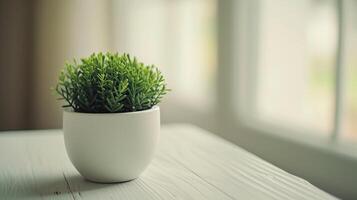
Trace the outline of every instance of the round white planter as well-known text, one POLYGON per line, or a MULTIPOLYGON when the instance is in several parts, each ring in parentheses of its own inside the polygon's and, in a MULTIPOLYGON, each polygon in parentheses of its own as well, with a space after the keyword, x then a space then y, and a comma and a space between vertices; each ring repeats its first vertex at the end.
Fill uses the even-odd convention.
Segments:
POLYGON ((68 156, 75 167, 86 179, 97 182, 122 182, 131 180, 137 178, 145 169, 149 164, 152 159, 159 138, 160 130, 160 111, 158 105, 151 109, 137 112, 117 113, 80 113, 67 110, 64 111, 63 122, 64 140, 68 156))

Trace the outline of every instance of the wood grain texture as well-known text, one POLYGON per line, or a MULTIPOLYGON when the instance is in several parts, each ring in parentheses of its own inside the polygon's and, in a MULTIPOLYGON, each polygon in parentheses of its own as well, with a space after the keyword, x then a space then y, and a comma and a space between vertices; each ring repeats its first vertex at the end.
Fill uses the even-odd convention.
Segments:
POLYGON ((119 184, 101 184, 88 182, 81 177, 71 164, 66 154, 63 141, 62 131, 58 130, 17 132, 5 132, 0 135, 0 199, 94 199, 185 199, 217 199, 221 200, 246 199, 337 199, 317 188, 306 181, 290 174, 272 165, 236 146, 198 128, 187 125, 170 125, 162 127, 161 140, 155 158, 147 170, 137 180, 119 184))

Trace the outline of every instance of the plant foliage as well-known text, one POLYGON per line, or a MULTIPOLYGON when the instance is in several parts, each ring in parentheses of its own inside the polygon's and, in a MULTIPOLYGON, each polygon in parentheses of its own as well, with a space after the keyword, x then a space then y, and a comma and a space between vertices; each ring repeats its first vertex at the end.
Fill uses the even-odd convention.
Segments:
POLYGON ((95 53, 86 58, 82 58, 78 63, 75 59, 73 63, 66 63, 64 68, 60 74, 55 90, 66 103, 63 107, 72 107, 75 112, 98 113, 105 113, 128 112, 144 110, 149 109, 160 102, 162 98, 168 91, 164 78, 160 71, 152 65, 145 65, 137 60, 135 57, 131 57, 127 54, 122 55, 109 53, 95 53))

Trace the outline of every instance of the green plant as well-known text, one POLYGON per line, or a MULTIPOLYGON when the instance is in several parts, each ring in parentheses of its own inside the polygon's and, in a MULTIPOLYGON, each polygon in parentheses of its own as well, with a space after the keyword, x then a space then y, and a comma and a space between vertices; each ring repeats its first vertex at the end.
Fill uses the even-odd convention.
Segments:
POLYGON ((168 91, 164 78, 160 71, 152 65, 148 66, 131 57, 127 54, 122 55, 109 53, 95 53, 86 58, 82 58, 78 63, 75 59, 73 63, 66 63, 64 68, 60 74, 55 90, 66 103, 63 107, 72 107, 75 112, 98 113, 104 113, 127 112, 137 111, 149 109, 160 102, 162 98, 168 91))

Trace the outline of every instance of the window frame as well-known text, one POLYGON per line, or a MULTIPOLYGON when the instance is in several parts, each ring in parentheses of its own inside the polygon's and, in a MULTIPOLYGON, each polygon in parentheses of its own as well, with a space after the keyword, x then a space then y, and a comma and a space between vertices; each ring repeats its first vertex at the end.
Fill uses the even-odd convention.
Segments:
POLYGON ((255 13, 250 11, 255 9, 259 9, 259 0, 251 1, 239 1, 236 6, 237 13, 234 17, 236 19, 236 28, 233 35, 238 35, 234 38, 235 52, 244 52, 246 54, 233 58, 233 65, 236 66, 233 70, 233 75, 239 78, 233 78, 233 84, 239 87, 238 92, 232 90, 234 102, 240 102, 234 105, 236 117, 246 128, 261 132, 267 133, 275 137, 281 137, 285 139, 308 145, 322 150, 357 159, 357 149, 353 142, 344 141, 338 140, 341 134, 341 130, 344 95, 344 65, 343 61, 344 45, 345 41, 343 4, 343 0, 336 0, 336 7, 338 27, 336 56, 334 81, 334 109, 332 130, 329 134, 329 137, 306 129, 298 130, 290 126, 280 126, 269 123, 257 118, 250 114, 256 108, 253 105, 256 100, 255 92, 256 88, 256 81, 257 64, 256 60, 257 50, 257 34, 259 31, 259 16, 255 13), (249 32, 244 34, 240 29, 249 32), (251 89, 247 89, 248 84, 251 89), (244 24, 245 28, 240 27, 244 24))

